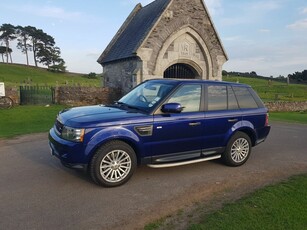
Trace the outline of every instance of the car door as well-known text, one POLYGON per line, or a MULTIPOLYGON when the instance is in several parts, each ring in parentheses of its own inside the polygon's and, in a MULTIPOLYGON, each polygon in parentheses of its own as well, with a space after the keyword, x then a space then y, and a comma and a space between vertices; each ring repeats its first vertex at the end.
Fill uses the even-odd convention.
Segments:
POLYGON ((231 87, 226 84, 217 84, 211 83, 213 84, 207 84, 205 88, 206 89, 205 104, 206 109, 205 114, 205 123, 203 148, 205 153, 207 149, 208 150, 216 149, 217 150, 222 147, 225 147, 234 127, 239 124, 242 119, 241 111, 239 109, 237 101, 233 91, 231 87))
POLYGON ((192 154, 189 156, 193 157, 192 153, 200 154, 203 135, 204 113, 201 109, 202 99, 202 84, 186 84, 179 87, 164 103, 180 103, 184 108, 181 113, 162 113, 160 108, 154 115, 153 134, 150 145, 151 152, 152 156, 158 156, 168 154, 192 154))

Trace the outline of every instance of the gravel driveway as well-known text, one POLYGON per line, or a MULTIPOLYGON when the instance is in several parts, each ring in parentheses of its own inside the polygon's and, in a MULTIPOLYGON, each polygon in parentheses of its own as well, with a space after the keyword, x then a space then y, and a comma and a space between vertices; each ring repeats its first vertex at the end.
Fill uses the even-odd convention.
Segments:
MULTIPOLYGON (((266 142, 253 149, 251 157, 246 164, 238 168, 233 168, 225 166, 218 161, 207 162, 174 168, 162 169, 153 169, 143 166, 137 169, 136 173, 130 181, 123 186, 109 189, 99 187, 92 183, 88 177, 82 173, 62 167, 58 160, 50 156, 47 138, 47 134, 41 134, 25 136, 10 140, 0 140, 0 229, 142 229, 146 223, 183 209, 190 209, 196 202, 208 202, 208 209, 216 207, 225 201, 234 200, 241 196, 265 185, 285 179, 290 176, 307 172, 307 125, 302 125, 279 123, 272 123, 272 130, 266 142)), ((184 222, 179 224, 184 227, 184 222)))

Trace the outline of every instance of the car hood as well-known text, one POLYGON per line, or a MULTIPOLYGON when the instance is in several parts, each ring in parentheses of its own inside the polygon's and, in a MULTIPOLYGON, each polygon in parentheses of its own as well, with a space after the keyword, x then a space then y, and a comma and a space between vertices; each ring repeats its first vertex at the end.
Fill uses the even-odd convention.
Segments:
POLYGON ((116 107, 98 105, 96 106, 91 106, 77 107, 63 110, 59 113, 57 118, 59 122, 60 122, 66 126, 77 128, 84 128, 106 126, 111 126, 131 124, 135 123, 150 122, 152 121, 152 116, 147 114, 142 113, 136 110, 127 110, 116 107))

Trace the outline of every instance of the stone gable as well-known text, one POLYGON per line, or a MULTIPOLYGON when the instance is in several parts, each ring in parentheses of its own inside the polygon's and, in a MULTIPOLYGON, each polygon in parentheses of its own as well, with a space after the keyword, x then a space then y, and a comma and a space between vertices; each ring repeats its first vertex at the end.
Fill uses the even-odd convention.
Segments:
MULTIPOLYGON (((202 0, 157 0, 147 6, 138 8, 138 12, 133 11, 135 15, 148 14, 152 8, 160 14, 146 33, 142 37, 136 50, 130 57, 123 60, 118 60, 113 63, 105 63, 101 62, 104 68, 104 74, 107 85, 114 84, 121 85, 123 87, 130 86, 123 91, 129 91, 131 87, 147 79, 168 77, 177 78, 181 78, 181 76, 172 76, 165 74, 169 68, 175 67, 178 68, 189 68, 194 75, 190 77, 201 79, 222 80, 222 66, 227 60, 227 56, 204 3, 202 0), (123 66, 120 62, 124 62, 126 66, 134 66, 135 70, 122 70, 123 66), (122 75, 110 75, 111 72, 117 73, 125 71, 122 75), (155 9, 163 9, 162 13, 155 9), (131 65, 126 63, 131 61, 131 65)), ((117 34, 119 41, 121 34, 117 34)), ((127 29, 130 26, 126 25, 127 29)))

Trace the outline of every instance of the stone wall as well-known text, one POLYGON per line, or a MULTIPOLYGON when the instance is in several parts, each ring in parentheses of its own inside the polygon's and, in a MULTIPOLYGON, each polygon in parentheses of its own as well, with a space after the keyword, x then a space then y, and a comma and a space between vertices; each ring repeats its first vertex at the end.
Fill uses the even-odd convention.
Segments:
POLYGON ((120 88, 124 94, 128 92, 134 87, 136 86, 137 82, 137 76, 139 69, 139 62, 141 61, 136 58, 132 59, 128 59, 120 61, 114 63, 105 64, 103 70, 103 85, 113 88, 120 88))
MULTIPOLYGON (((117 88, 97 87, 86 87, 64 86, 54 87, 55 93, 55 101, 57 104, 61 104, 73 106, 87 105, 104 104, 109 104, 121 98, 123 92, 117 88)), ((272 112, 281 111, 288 112, 307 111, 307 101, 303 102, 287 102, 278 101, 274 102, 270 102, 264 103, 271 113, 272 112)), ((19 87, 5 87, 6 96, 8 96, 13 99, 15 105, 18 105, 20 102, 20 96, 19 87)))
POLYGON ((307 111, 307 101, 303 102, 273 102, 265 103, 266 107, 268 108, 270 112, 281 112, 279 111, 286 112, 294 112, 303 111, 307 111))
POLYGON ((20 98, 19 100, 20 96, 19 91, 19 87, 5 87, 5 96, 6 96, 10 97, 13 101, 15 105, 18 105, 20 102, 20 98))
POLYGON ((62 104, 72 106, 92 105, 101 104, 110 104, 119 99, 120 99, 121 95, 121 91, 113 88, 88 87, 78 87, 62 86, 60 87, 56 87, 55 90, 55 102, 59 104, 62 104))

